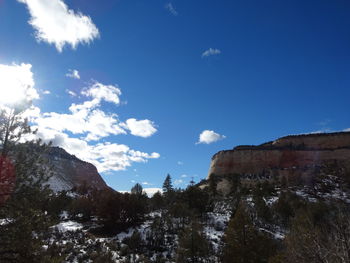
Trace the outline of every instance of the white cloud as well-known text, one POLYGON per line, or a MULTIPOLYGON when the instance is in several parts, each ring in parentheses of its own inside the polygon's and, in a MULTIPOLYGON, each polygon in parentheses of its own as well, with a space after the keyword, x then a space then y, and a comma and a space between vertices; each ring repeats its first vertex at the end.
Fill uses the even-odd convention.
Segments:
MULTIPOLYGON (((83 90, 82 94, 93 98, 80 104, 72 104, 69 108, 69 113, 63 113, 49 112, 41 113, 39 108, 35 107, 30 108, 25 112, 26 117, 30 118, 34 129, 39 129, 36 136, 47 142, 52 141, 53 145, 62 147, 70 153, 85 161, 89 162, 95 165, 100 172, 125 170, 134 163, 144 163, 151 159, 158 159, 161 155, 155 152, 148 153, 132 149, 128 145, 106 142, 98 142, 92 145, 91 141, 96 141, 111 135, 126 134, 126 131, 116 114, 110 114, 103 111, 100 107, 101 101, 107 101, 118 104, 119 100, 120 90, 113 86, 106 86, 100 83, 95 83, 90 87, 83 90), (67 132, 72 134, 68 136, 67 132)), ((32 137, 27 139, 34 139, 32 137)))
POLYGON ((119 125, 119 121, 116 114, 107 114, 101 110, 96 108, 98 104, 87 101, 82 104, 74 104, 69 108, 72 113, 64 114, 57 113, 55 112, 45 113, 35 121, 38 126, 42 128, 48 128, 60 132, 68 131, 74 134, 86 134, 84 138, 88 141, 98 140, 104 137, 111 135, 126 134, 126 131, 119 125))
POLYGON ((350 132, 350 128, 348 128, 346 129, 342 130, 345 132, 350 132))
POLYGON ((81 93, 86 96, 91 97, 96 100, 97 100, 98 103, 105 99, 106 102, 110 102, 116 104, 120 104, 120 100, 119 96, 121 95, 121 91, 118 86, 108 85, 104 85, 98 82, 94 82, 91 86, 83 90, 81 93))
POLYGON ((30 107, 23 112, 21 116, 24 118, 26 118, 30 121, 34 120, 40 116, 40 108, 33 106, 30 107))
POLYGON ((122 127, 117 115, 107 113, 100 109, 100 104, 103 100, 118 104, 119 100, 120 90, 113 86, 106 86, 99 83, 95 83, 89 88, 85 89, 82 94, 93 98, 91 100, 85 101, 80 104, 72 104, 69 108, 69 113, 43 112, 42 114, 41 109, 32 105, 31 100, 40 98, 34 86, 34 82, 33 75, 30 64, 12 65, 0 65, 0 106, 7 108, 17 106, 20 102, 25 105, 21 109, 25 110, 21 117, 28 118, 34 130, 38 129, 36 134, 27 135, 23 140, 28 140, 39 138, 46 142, 52 141, 53 145, 62 147, 70 153, 85 161, 89 162, 95 165, 100 172, 125 170, 136 162, 140 162, 144 163, 151 159, 156 159, 160 158, 160 154, 155 152, 148 153, 133 149, 126 145, 115 143, 105 142, 89 143, 93 140, 98 140, 111 135, 126 134, 126 130, 122 127))
POLYGON ((43 94, 48 95, 52 93, 48 90, 45 90, 44 89, 43 94))
POLYGON ((122 134, 126 134, 125 130, 121 128, 119 124, 118 123, 117 115, 113 114, 109 115, 100 110, 93 110, 87 118, 86 127, 86 131, 89 132, 86 138, 88 141, 93 140, 97 140, 103 137, 106 137, 112 134, 115 135, 122 134))
POLYGON ((79 71, 77 70, 72 70, 70 68, 68 72, 65 76, 67 77, 76 79, 80 79, 79 71))
POLYGON ((31 17, 29 23, 36 31, 35 35, 37 40, 46 42, 50 44, 54 44, 58 51, 62 52, 64 45, 70 45, 74 50, 79 43, 89 43, 95 38, 99 37, 99 31, 92 21, 90 17, 78 12, 77 13, 67 7, 63 0, 16 0, 19 2, 26 4, 31 17))
POLYGON ((35 84, 32 71, 31 72, 32 65, 23 63, 19 65, 15 64, 9 65, 0 64, 0 105, 9 106, 19 106, 28 107, 31 105, 31 101, 35 99, 39 99, 39 95, 37 91, 34 87, 35 84))
POLYGON ((172 2, 171 4, 170 2, 166 4, 165 7, 172 15, 177 16, 178 14, 177 10, 175 8, 172 4, 172 2))
POLYGON ((185 174, 182 174, 181 177, 182 178, 186 178, 189 177, 185 174))
POLYGON ((217 55, 221 54, 221 51, 218 49, 209 48, 209 49, 205 51, 202 53, 202 57, 208 57, 213 55, 217 55))
POLYGON ((177 179, 174 181, 174 185, 184 184, 182 183, 185 182, 181 179, 177 179))
POLYGON ((160 188, 143 188, 143 191, 149 196, 147 197, 152 197, 155 193, 159 192, 162 193, 162 189, 160 188))
POLYGON ((123 127, 129 130, 130 130, 131 134, 137 136, 144 137, 144 138, 152 136, 157 130, 153 122, 147 119, 143 120, 137 120, 133 118, 131 118, 127 120, 126 123, 122 124, 122 128, 123 127))
POLYGON ((99 172, 116 171, 126 170, 129 167, 135 162, 146 162, 150 159, 157 159, 160 155, 157 153, 150 154, 133 150, 126 145, 106 142, 93 145, 82 139, 70 137, 68 134, 48 128, 43 128, 39 126, 35 126, 32 128, 39 128, 36 137, 43 139, 43 141, 47 142, 51 141, 54 146, 59 146, 63 148, 68 152, 87 162, 94 164, 97 168, 99 172))
POLYGON ((77 95, 74 91, 67 89, 66 90, 66 91, 70 96, 74 97, 78 96, 77 95))
POLYGON ((199 142, 198 140, 197 144, 209 144, 225 138, 227 138, 223 135, 221 135, 211 130, 204 130, 199 136, 199 142))
POLYGON ((179 165, 183 165, 185 164, 181 161, 178 161, 177 164, 179 165))

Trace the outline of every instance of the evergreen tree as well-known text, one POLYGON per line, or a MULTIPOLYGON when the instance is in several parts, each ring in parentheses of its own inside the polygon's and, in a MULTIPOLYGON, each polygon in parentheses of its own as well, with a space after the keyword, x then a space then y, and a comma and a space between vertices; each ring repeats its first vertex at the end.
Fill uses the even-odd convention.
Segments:
POLYGON ((164 202, 163 198, 160 192, 158 191, 151 197, 150 202, 152 211, 153 210, 158 210, 162 208, 163 208, 164 202))
POLYGON ((245 204, 241 202, 233 217, 230 221, 224 237, 225 243, 223 257, 223 263, 234 263, 238 262, 247 263, 252 263, 267 262, 269 257, 274 253, 274 248, 272 240, 256 230, 254 226, 246 206, 245 204))
POLYGON ((137 195, 138 196, 142 196, 143 194, 143 187, 138 183, 136 183, 131 189, 131 194, 137 195))
POLYGON ((163 184, 163 193, 169 193, 174 191, 172 184, 172 180, 170 174, 167 174, 167 175, 163 184))
POLYGON ((272 218, 272 215, 269 208, 266 203, 264 199, 261 191, 253 191, 253 200, 254 204, 258 217, 266 221, 266 222, 270 222, 272 218))
POLYGON ((204 234, 201 226, 196 220, 192 220, 191 224, 183 231, 179 241, 176 258, 176 262, 180 263, 184 263, 188 262, 189 263, 206 262, 210 255, 210 247, 208 242, 204 234))
MULTIPOLYGON (((42 248, 43 242, 43 238, 48 231, 48 228, 52 223, 51 219, 46 210, 48 200, 51 192, 45 184, 50 176, 50 168, 45 161, 44 156, 48 149, 47 145, 42 144, 40 141, 32 141, 24 143, 19 143, 21 138, 25 135, 33 134, 26 119, 21 118, 22 111, 17 109, 9 109, 7 108, 0 111, 0 145, 2 157, 11 161, 16 178, 15 184, 10 194, 6 203, 0 207, 0 218, 6 218, 9 220, 0 226, 0 262, 42 262, 44 252, 42 248)), ((0 165, 1 174, 4 172, 3 161, 0 165)))
POLYGON ((175 193, 174 189, 172 185, 172 180, 170 175, 168 174, 165 179, 164 183, 163 184, 163 193, 165 200, 166 204, 172 204, 175 198, 175 193))
POLYGON ((158 251, 159 252, 163 252, 166 250, 165 243, 165 235, 164 222, 164 218, 160 217, 156 217, 152 223, 150 227, 150 231, 147 232, 146 241, 147 239, 147 245, 150 250, 158 251))
POLYGON ((182 197, 185 202, 192 211, 200 215, 201 215, 207 210, 209 203, 209 199, 210 197, 207 191, 203 190, 196 186, 192 185, 191 185, 187 187, 187 189, 182 193, 182 197))

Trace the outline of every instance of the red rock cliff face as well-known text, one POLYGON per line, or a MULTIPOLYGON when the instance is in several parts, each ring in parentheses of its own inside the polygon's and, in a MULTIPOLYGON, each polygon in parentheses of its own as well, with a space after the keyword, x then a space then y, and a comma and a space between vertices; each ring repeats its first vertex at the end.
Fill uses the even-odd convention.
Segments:
POLYGON ((212 159, 209 172, 209 177, 211 174, 220 175, 236 174, 255 175, 260 175, 267 172, 276 175, 286 175, 286 170, 293 171, 298 171, 304 173, 324 164, 329 163, 335 164, 346 169, 350 169, 350 132, 345 132, 341 133, 317 134, 290 136, 284 137, 272 142, 267 143, 257 146, 239 146, 232 150, 221 151, 214 155, 212 159))

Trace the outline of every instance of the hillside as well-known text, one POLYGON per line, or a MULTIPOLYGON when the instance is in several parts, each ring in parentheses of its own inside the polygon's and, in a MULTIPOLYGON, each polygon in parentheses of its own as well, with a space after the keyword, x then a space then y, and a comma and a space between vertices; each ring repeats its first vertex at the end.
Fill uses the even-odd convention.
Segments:
POLYGON ((174 189, 170 174, 165 178, 162 193, 158 192, 151 199, 146 195, 141 185, 137 183, 129 193, 120 193, 107 188, 93 165, 82 161, 60 148, 51 147, 46 157, 53 166, 55 175, 50 179, 51 186, 57 193, 49 193, 36 184, 24 189, 26 193, 35 191, 35 195, 14 194, 5 206, 0 207, 0 238, 6 238, 6 245, 0 252, 0 260, 7 257, 40 258, 39 262, 55 259, 55 262, 154 263, 220 263, 250 262, 259 263, 290 263, 349 262, 350 256, 347 249, 350 245, 350 223, 349 219, 350 187, 347 175, 347 158, 349 132, 337 134, 290 136, 257 146, 241 146, 229 151, 220 152, 212 159, 218 164, 222 153, 235 158, 242 153, 246 159, 234 159, 234 166, 221 168, 230 170, 226 173, 211 174, 208 179, 197 184, 193 182, 184 189, 174 189), (75 191, 59 192, 58 189, 67 189, 77 185, 75 191), (33 231, 40 234, 40 238, 32 238, 33 231), (261 153, 266 153, 265 159, 258 158, 261 153), (22 247, 31 247, 35 249, 23 251, 22 247), (307 156, 318 154, 318 159, 307 156), (287 151, 290 155, 281 158, 287 151), (18 239, 19 234, 27 238, 18 239), (276 158, 271 161, 270 154, 276 158), (302 177, 299 172, 306 172, 302 177), (297 158, 289 158, 294 154, 297 158), (22 229, 27 229, 24 235, 22 229), (34 216, 39 219, 33 221, 34 216))
POLYGON ((95 166, 90 163, 82 161, 75 156, 68 153, 63 149, 58 147, 51 147, 46 157, 48 161, 49 165, 52 165, 53 175, 49 180, 48 184, 49 184, 51 189, 57 192, 64 190, 70 190, 75 187, 77 187, 84 184, 88 187, 99 189, 104 189, 109 188, 98 172, 95 166))

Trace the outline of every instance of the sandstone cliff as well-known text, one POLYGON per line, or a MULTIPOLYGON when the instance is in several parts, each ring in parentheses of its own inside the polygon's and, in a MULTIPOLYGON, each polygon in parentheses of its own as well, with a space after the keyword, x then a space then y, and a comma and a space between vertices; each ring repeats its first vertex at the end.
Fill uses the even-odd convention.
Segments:
POLYGON ((70 190, 74 187, 84 184, 90 187, 93 187, 97 189, 103 189, 108 187, 102 178, 99 174, 95 166, 89 163, 83 161, 79 159, 75 156, 68 153, 63 149, 58 147, 52 147, 47 155, 48 162, 52 166, 54 175, 51 177, 48 183, 53 191, 70 190))
POLYGON ((350 172, 350 132, 341 132, 337 133, 331 133, 313 134, 290 136, 283 137, 271 142, 265 143, 258 146, 239 146, 231 150, 220 151, 212 157, 208 178, 212 175, 223 175, 238 174, 252 179, 261 178, 268 178, 282 176, 300 176, 307 179, 314 174, 316 170, 323 166, 332 166, 346 172, 350 172))

